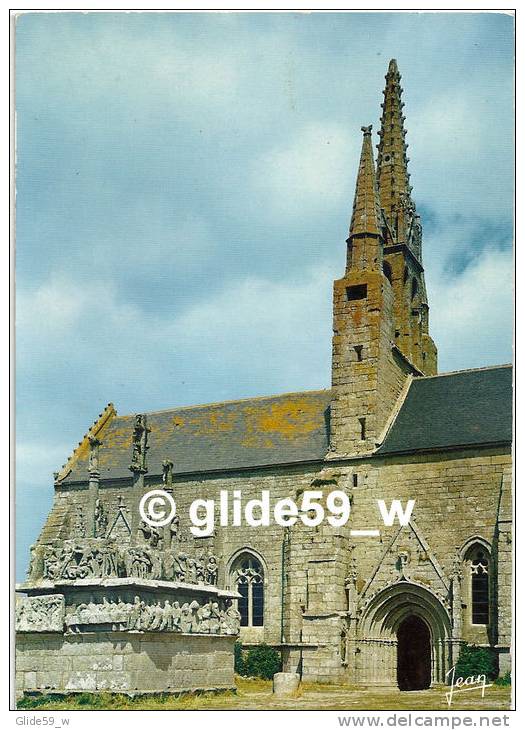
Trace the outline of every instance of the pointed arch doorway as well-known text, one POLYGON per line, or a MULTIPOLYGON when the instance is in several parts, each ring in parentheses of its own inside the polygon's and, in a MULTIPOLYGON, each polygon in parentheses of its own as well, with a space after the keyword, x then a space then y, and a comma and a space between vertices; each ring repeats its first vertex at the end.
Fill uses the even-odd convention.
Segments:
POLYGON ((399 581, 372 595, 365 606, 357 627, 358 651, 356 655, 356 676, 358 684, 397 687, 404 689, 424 688, 446 681, 446 674, 452 665, 451 633, 452 629, 450 616, 442 599, 427 587, 407 580, 399 581))
POLYGON ((410 615, 401 622, 397 630, 397 682, 400 690, 405 691, 421 690, 429 688, 431 684, 431 663, 431 633, 426 623, 419 616, 410 615))

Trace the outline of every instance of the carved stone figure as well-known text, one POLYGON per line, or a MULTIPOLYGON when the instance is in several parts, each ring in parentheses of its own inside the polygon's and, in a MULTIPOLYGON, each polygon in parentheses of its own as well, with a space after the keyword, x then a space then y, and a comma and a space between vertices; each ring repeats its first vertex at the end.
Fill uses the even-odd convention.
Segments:
POLYGON ((169 600, 165 600, 160 621, 159 628, 160 631, 166 630, 169 631, 173 630, 173 621, 172 608, 169 600))
POLYGON ((175 580, 176 575, 175 572, 175 559, 173 553, 169 552, 164 553, 162 560, 163 560, 162 571, 164 580, 175 580))
POLYGON ((175 572, 177 579, 183 582, 186 582, 187 564, 188 556, 183 552, 179 552, 175 557, 175 572))
POLYGON ((35 545, 30 546, 30 555, 29 564, 27 572, 27 576, 29 581, 37 580, 43 576, 44 565, 43 552, 41 546, 35 545))
POLYGON ((218 566, 216 557, 214 555, 210 555, 206 564, 205 579, 206 582, 212 585, 216 585, 218 576, 218 566))
POLYGON ((189 557, 186 564, 187 566, 187 580, 192 583, 197 582, 197 561, 193 558, 189 557))
POLYGON ((235 635, 239 633, 240 627, 241 614, 237 609, 233 601, 230 601, 230 604, 226 610, 225 614, 223 618, 223 622, 225 627, 224 633, 235 635))
POLYGON ((135 596, 134 602, 128 617, 127 626, 128 630, 137 630, 140 628, 141 602, 139 597, 135 596))
POLYGON ((199 633, 209 633, 210 631, 211 607, 212 605, 210 600, 209 602, 200 607, 197 612, 198 624, 198 629, 199 633))
POLYGON ((210 627, 209 629, 211 634, 217 634, 220 632, 222 615, 218 602, 212 601, 210 608, 210 627))
POLYGON ((159 544, 162 538, 160 531, 154 526, 150 525, 142 520, 139 526, 139 530, 142 534, 143 538, 150 546, 155 548, 159 546, 159 544))
POLYGON ((150 551, 149 555, 151 563, 151 578, 155 580, 160 580, 162 577, 162 557, 160 553, 156 551, 150 551))
POLYGON ((171 492, 173 489, 173 469, 174 463, 169 459, 164 459, 162 463, 163 474, 162 475, 162 481, 164 485, 164 489, 171 492))
POLYGON ((400 574, 401 578, 408 578, 407 570, 410 560, 410 556, 409 552, 405 550, 401 550, 398 554, 396 564, 400 574))
POLYGON ((190 633, 191 629, 192 621, 192 611, 190 607, 189 603, 186 602, 182 605, 181 610, 180 625, 182 633, 190 633))
POLYGON ((133 435, 132 459, 129 468, 132 472, 145 474, 148 470, 146 460, 147 451, 149 448, 147 444, 148 436, 150 430, 147 426, 147 420, 145 415, 141 414, 136 414, 133 435))
POLYGON ((206 578, 206 568, 205 564, 203 560, 195 560, 196 574, 196 581, 199 583, 204 583, 206 578))
POLYGON ((189 631, 192 633, 197 633, 198 631, 200 621, 199 612, 200 606, 197 601, 193 600, 189 605, 190 618, 191 618, 189 631))
POLYGON ((88 437, 90 448, 89 452, 89 456, 88 469, 89 473, 99 473, 99 448, 102 443, 99 439, 92 435, 88 437))
POLYGON ((176 542, 178 537, 180 525, 180 518, 178 514, 175 515, 169 524, 169 543, 170 549, 176 542))
POLYGON ((100 499, 97 499, 95 503, 94 520, 95 537, 105 537, 107 529, 108 523, 108 519, 106 514, 102 503, 100 499))
POLYGON ((174 630, 178 630, 182 631, 182 627, 181 623, 182 617, 182 608, 178 601, 174 603, 172 612, 173 618, 173 622, 174 630))

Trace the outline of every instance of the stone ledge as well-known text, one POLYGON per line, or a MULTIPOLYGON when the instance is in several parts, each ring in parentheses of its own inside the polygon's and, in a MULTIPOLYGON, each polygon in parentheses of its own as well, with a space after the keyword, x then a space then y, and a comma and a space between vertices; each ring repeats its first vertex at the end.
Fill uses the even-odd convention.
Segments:
POLYGON ((95 587, 106 588, 114 588, 121 587, 143 589, 160 589, 181 592, 181 591, 207 593, 215 595, 219 597, 236 599, 241 596, 237 591, 220 589, 216 586, 203 583, 187 583, 172 581, 132 578, 116 578, 109 577, 105 578, 80 579, 72 581, 65 580, 59 581, 43 580, 35 582, 18 583, 15 587, 16 592, 31 593, 46 591, 62 591, 68 588, 91 588, 95 587))

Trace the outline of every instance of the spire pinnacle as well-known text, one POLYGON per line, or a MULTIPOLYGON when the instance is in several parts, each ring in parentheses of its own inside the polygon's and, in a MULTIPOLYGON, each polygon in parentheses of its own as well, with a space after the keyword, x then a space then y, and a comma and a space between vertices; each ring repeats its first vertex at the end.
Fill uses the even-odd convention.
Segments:
POLYGON ((360 234, 369 234, 375 236, 381 236, 379 197, 377 188, 371 136, 372 132, 372 125, 360 127, 363 134, 363 141, 356 186, 350 230, 350 238, 360 234))
POLYGON ((399 73, 398 70, 397 63, 396 59, 391 59, 389 63, 388 72, 390 74, 395 73, 399 73))
POLYGON ((380 141, 378 145, 377 180, 381 207, 391 228, 395 232, 397 240, 402 240, 404 236, 404 227, 398 219, 406 202, 410 199, 411 188, 409 184, 409 176, 407 168, 408 159, 406 153, 407 147, 405 140, 404 118, 402 111, 404 106, 401 97, 403 91, 400 85, 401 76, 398 70, 396 59, 392 59, 389 64, 388 71, 385 77, 386 82, 382 107, 381 128, 379 132, 380 141))

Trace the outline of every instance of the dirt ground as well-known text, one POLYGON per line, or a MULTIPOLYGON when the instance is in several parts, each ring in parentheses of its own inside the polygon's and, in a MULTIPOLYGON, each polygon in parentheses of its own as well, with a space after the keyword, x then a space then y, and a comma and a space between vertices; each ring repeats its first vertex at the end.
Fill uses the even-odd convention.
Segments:
MULTIPOLYGON (((85 694, 74 697, 61 698, 55 697, 25 698, 19 702, 18 709, 53 710, 137 710, 141 709, 160 710, 336 710, 340 712, 362 710, 390 710, 394 711, 427 710, 438 710, 445 711, 449 710, 445 694, 448 688, 438 687, 423 691, 401 692, 396 689, 367 689, 344 686, 313 684, 302 684, 294 697, 286 698, 275 698, 272 693, 272 683, 268 681, 236 678, 237 693, 187 695, 179 697, 157 696, 132 698, 122 695, 93 695, 85 694)), ((511 687, 492 686, 486 689, 484 698, 481 697, 481 689, 454 695, 451 710, 501 711, 511 709, 511 687)))

